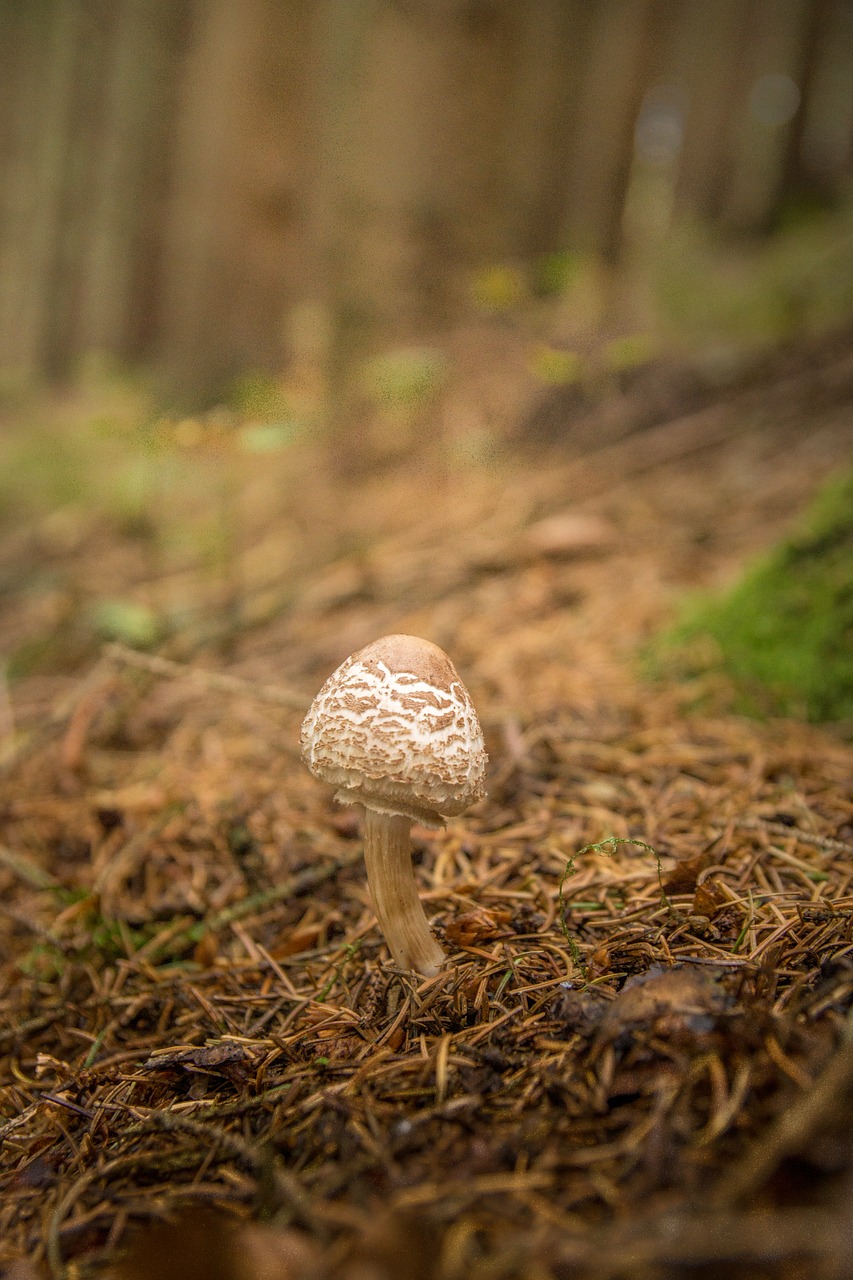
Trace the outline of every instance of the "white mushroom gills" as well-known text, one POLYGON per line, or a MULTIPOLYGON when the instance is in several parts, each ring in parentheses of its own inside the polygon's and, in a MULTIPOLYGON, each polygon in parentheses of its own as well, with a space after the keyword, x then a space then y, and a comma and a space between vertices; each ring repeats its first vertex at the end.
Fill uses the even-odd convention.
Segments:
POLYGON ((411 861, 410 829, 412 820, 438 827, 483 796, 486 756, 481 728, 468 692, 447 655, 431 642, 409 635, 390 635, 373 642, 347 659, 322 686, 303 723, 301 741, 303 759, 313 774, 337 787, 336 799, 342 803, 358 803, 365 808, 364 839, 368 883, 377 919, 396 964, 429 977, 437 972, 446 955, 431 933, 418 893, 411 861))

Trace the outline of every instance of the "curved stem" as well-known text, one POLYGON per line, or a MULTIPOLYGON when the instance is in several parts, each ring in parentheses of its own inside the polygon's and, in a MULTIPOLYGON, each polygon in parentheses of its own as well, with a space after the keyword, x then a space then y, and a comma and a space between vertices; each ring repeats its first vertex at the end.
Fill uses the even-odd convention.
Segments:
POLYGON ((364 845, 368 884, 378 923, 396 964, 402 969, 413 969, 425 976, 434 976, 445 958, 444 952, 431 933, 417 890, 411 858, 410 830, 411 819, 401 816, 378 813, 368 808, 365 812, 364 845))

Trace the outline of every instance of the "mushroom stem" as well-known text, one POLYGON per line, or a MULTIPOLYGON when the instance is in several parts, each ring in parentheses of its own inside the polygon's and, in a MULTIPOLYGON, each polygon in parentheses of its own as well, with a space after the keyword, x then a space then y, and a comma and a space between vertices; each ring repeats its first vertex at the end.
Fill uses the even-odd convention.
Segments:
POLYGON ((413 969, 425 976, 434 976, 445 958, 444 952, 431 933, 417 890, 411 858, 410 830, 411 818, 381 813, 365 808, 364 849, 368 884, 378 923, 396 964, 402 969, 413 969))

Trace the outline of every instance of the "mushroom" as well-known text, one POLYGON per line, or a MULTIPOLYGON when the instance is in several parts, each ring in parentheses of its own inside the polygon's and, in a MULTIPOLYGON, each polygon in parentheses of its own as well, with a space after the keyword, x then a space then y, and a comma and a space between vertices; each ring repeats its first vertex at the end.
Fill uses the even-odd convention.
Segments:
POLYGON ((301 734, 302 757, 313 774, 338 788, 334 799, 343 804, 355 803, 364 806, 364 850, 368 884, 378 923, 397 965, 432 977, 446 956, 432 934, 418 896, 411 859, 410 830, 413 820, 432 827, 443 827, 445 817, 457 816, 482 795, 486 758, 481 728, 468 692, 447 655, 433 643, 410 635, 393 634, 374 641, 345 660, 320 689, 303 723, 301 734))

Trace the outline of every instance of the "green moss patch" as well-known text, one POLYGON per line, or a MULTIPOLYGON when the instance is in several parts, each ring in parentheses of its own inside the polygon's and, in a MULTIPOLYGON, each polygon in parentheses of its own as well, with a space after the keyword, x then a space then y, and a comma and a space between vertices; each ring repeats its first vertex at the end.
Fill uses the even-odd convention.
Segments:
POLYGON ((794 534, 752 567, 726 595, 691 600, 678 623, 655 642, 648 656, 648 669, 655 675, 686 679, 718 671, 732 691, 736 709, 750 714, 791 716, 816 721, 853 719, 853 468, 826 485, 794 534))

